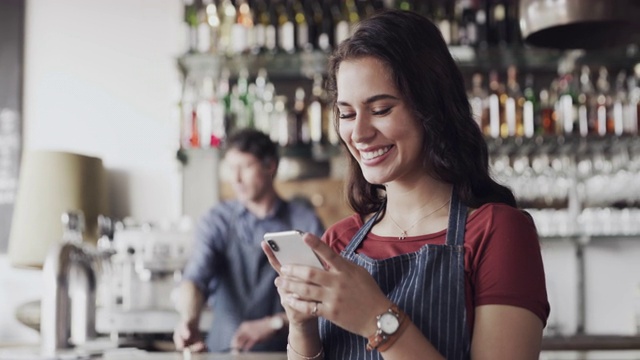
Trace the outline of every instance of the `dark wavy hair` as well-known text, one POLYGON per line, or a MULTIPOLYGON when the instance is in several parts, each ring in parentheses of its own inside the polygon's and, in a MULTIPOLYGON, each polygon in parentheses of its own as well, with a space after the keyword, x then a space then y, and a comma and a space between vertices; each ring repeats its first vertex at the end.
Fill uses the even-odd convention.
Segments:
MULTIPOLYGON (((409 11, 387 10, 360 22, 354 34, 339 45, 330 58, 329 63, 327 87, 334 103, 337 97, 336 78, 341 62, 366 57, 374 57, 386 65, 396 86, 416 118, 421 123, 424 139, 422 150, 425 170, 436 179, 454 185, 462 202, 468 206, 475 208, 490 202, 501 202, 516 207, 515 198, 510 190, 494 181, 489 174, 487 145, 479 128, 473 119, 462 76, 438 28, 427 18, 409 11)), ((358 213, 364 215, 375 211, 382 205, 385 196, 383 185, 367 183, 356 159, 351 155, 346 192, 350 206, 358 213)), ((334 105, 336 128, 340 125, 336 107, 334 105)))

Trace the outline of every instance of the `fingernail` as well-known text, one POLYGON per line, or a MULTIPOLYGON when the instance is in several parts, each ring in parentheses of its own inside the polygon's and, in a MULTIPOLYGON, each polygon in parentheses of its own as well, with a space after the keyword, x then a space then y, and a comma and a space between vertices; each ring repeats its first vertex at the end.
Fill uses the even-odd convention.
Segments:
POLYGON ((280 286, 282 282, 280 278, 278 277, 274 280, 275 286, 279 287, 280 286))

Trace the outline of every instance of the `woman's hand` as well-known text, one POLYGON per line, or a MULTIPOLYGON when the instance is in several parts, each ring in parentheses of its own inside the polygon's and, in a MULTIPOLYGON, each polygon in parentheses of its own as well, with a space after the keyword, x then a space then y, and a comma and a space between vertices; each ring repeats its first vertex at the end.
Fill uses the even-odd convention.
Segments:
POLYGON ((276 279, 276 285, 288 315, 296 317, 289 321, 304 321, 316 315, 321 316, 348 331, 367 337, 372 335, 376 330, 375 317, 388 309, 390 302, 382 292, 367 270, 343 258, 337 254, 317 237, 311 234, 305 234, 303 239, 314 251, 324 263, 326 270, 322 270, 306 266, 293 265, 281 266, 277 261, 266 245, 262 245, 271 263, 281 276, 276 279))
POLYGON ((280 298, 290 324, 297 327, 302 328, 306 326, 315 326, 316 317, 308 312, 303 311, 301 312, 289 307, 287 299, 292 296, 298 296, 277 286, 282 276, 281 269, 281 265, 274 255, 272 249, 264 240, 261 244, 262 248, 268 259, 271 265, 281 276, 275 279, 280 298))

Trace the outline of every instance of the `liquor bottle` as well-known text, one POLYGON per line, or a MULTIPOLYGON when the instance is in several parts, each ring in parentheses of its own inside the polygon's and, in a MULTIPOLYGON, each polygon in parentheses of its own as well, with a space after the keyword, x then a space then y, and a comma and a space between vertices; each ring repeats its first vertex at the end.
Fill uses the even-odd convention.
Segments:
POLYGON ((335 46, 334 41, 335 36, 334 31, 334 20, 332 10, 333 6, 331 1, 324 1, 322 7, 322 11, 323 13, 321 26, 318 35, 317 48, 325 52, 330 52, 333 47, 335 46))
POLYGON ((556 130, 557 125, 556 124, 557 115, 556 112, 555 105, 557 101, 557 80, 554 79, 551 83, 548 89, 541 89, 539 97, 540 101, 542 122, 543 134, 548 135, 554 135, 558 134, 556 130))
POLYGON ((476 17, 477 15, 476 10, 473 6, 471 0, 460 0, 461 16, 461 22, 459 32, 459 44, 466 46, 475 46, 478 41, 478 25, 476 22, 476 17))
POLYGON ((316 0, 304 0, 304 8, 306 12, 307 16, 306 17, 309 28, 309 40, 311 44, 314 49, 320 49, 319 43, 322 32, 323 22, 323 10, 322 3, 316 0))
POLYGON ((278 95, 274 97, 274 107, 271 120, 273 130, 271 134, 272 141, 273 141, 284 147, 291 143, 289 136, 289 115, 286 108, 287 97, 283 95, 278 95))
POLYGON ((331 12, 333 20, 334 28, 334 46, 338 46, 341 42, 349 37, 350 33, 350 21, 348 12, 345 6, 345 0, 330 0, 332 3, 331 12))
POLYGON ((218 51, 218 45, 220 34, 220 27, 221 23, 220 14, 219 10, 214 0, 204 0, 205 5, 206 3, 205 10, 209 27, 209 40, 210 52, 215 53, 218 51))
POLYGON ((254 26, 252 9, 251 8, 246 0, 236 0, 237 7, 236 8, 236 20, 232 28, 231 42, 232 48, 232 53, 239 54, 249 51, 253 46, 254 39, 252 35, 254 26))
POLYGON ((232 55, 234 51, 232 41, 233 37, 233 28, 236 23, 237 19, 237 14, 236 9, 231 0, 222 0, 220 4, 220 16, 221 20, 220 29, 220 36, 218 44, 219 48, 219 52, 223 54, 232 55))
POLYGON ((276 0, 276 6, 278 17, 278 49, 289 54, 295 52, 295 33, 294 16, 288 3, 288 0, 276 0))
POLYGON ((213 77, 209 76, 205 76, 202 81, 199 99, 197 107, 197 113, 200 142, 200 146, 205 148, 210 147, 219 147, 225 135, 224 130, 224 107, 218 100, 216 93, 215 83, 213 77))
POLYGON ((561 74, 559 81, 559 97, 557 107, 558 118, 557 119, 558 123, 561 127, 561 134, 569 135, 577 131, 579 127, 575 125, 578 121, 578 111, 579 113, 577 94, 574 78, 571 72, 561 74))
POLYGON ((301 87, 297 87, 295 91, 295 99, 293 109, 293 122, 289 124, 289 135, 292 144, 310 144, 309 123, 306 111, 305 97, 306 95, 304 89, 301 87))
POLYGON ((267 36, 267 26, 269 26, 269 13, 267 10, 267 3, 263 0, 255 0, 253 4, 253 45, 251 49, 251 53, 258 54, 266 50, 267 36))
POLYGON ((627 125, 627 133, 634 135, 638 135, 640 127, 640 82, 638 78, 640 77, 640 67, 637 67, 639 72, 635 72, 629 76, 628 80, 629 102, 629 122, 627 125))
POLYGON ((358 12, 357 7, 354 0, 343 0, 343 11, 347 11, 347 16, 349 23, 349 36, 353 35, 360 20, 360 16, 358 12))
POLYGON ((468 95, 473 117, 481 130, 484 134, 488 134, 489 121, 488 98, 488 94, 486 90, 483 86, 483 77, 481 73, 474 73, 472 76, 472 82, 471 89, 468 95))
POLYGON ((183 4, 184 6, 184 21, 187 27, 188 35, 188 53, 194 53, 198 51, 198 5, 195 0, 184 0, 183 4))
POLYGON ((308 14, 303 5, 302 0, 289 0, 295 22, 295 48, 299 51, 309 51, 313 49, 313 45, 311 41, 310 32, 310 23, 312 20, 307 16, 308 14))
POLYGON ((253 128, 253 118, 251 112, 252 108, 252 104, 249 104, 248 83, 248 69, 242 68, 239 73, 236 85, 232 86, 232 110, 235 115, 235 126, 238 128, 253 128))
POLYGON ((612 97, 613 100, 612 109, 614 132, 617 136, 621 136, 624 132, 625 123, 627 123, 626 117, 628 116, 626 111, 629 101, 626 86, 627 75, 625 70, 621 70, 617 75, 614 93, 612 97))
POLYGON ((253 116, 255 128, 268 134, 270 130, 269 113, 273 108, 268 108, 267 104, 272 98, 272 93, 267 94, 268 75, 266 69, 262 68, 258 70, 255 82, 255 98, 253 102, 253 116))
POLYGON ((482 48, 486 48, 488 45, 488 33, 487 16, 487 12, 486 7, 482 6, 476 7, 475 18, 475 27, 477 34, 475 43, 477 47, 482 48))
POLYGON ((595 91, 591 80, 589 67, 583 64, 581 71, 579 80, 580 84, 580 93, 578 96, 578 124, 579 132, 582 137, 586 137, 590 133, 596 132, 597 125, 596 111, 597 107, 596 104, 595 91))
POLYGON ((488 42, 491 44, 502 45, 502 46, 507 44, 507 35, 508 31, 507 18, 507 10, 508 2, 503 0, 488 0, 487 3, 488 8, 487 12, 488 16, 488 42))
POLYGON ((199 139, 197 113, 197 104, 198 100, 197 95, 197 84, 194 78, 187 78, 183 85, 183 89, 180 103, 182 112, 181 116, 182 120, 181 129, 181 146, 184 148, 188 148, 199 147, 199 139))
POLYGON ((212 48, 211 44, 212 38, 212 28, 209 23, 209 16, 207 12, 207 6, 212 4, 212 0, 202 0, 202 6, 199 6, 197 10, 196 43, 197 53, 207 53, 211 52, 212 48))
POLYGON ((323 78, 321 74, 315 74, 312 87, 312 96, 307 111, 307 116, 309 124, 310 138, 311 142, 315 144, 320 144, 325 142, 327 132, 325 120, 326 114, 325 115, 326 107, 323 97, 323 78))
POLYGON ((224 127, 224 137, 228 136, 233 129, 235 122, 235 115, 232 111, 232 101, 230 85, 230 75, 229 70, 225 68, 221 72, 218 84, 217 92, 217 96, 218 100, 221 104, 224 110, 224 127))
POLYGON ((525 78, 525 87, 523 91, 523 96, 525 101, 523 106, 522 113, 524 132, 525 137, 530 138, 534 136, 537 129, 541 130, 542 128, 541 124, 540 109, 539 103, 534 88, 534 76, 531 74, 527 74, 525 78))
POLYGON ((596 82, 597 100, 597 108, 596 112, 597 122, 597 134, 602 136, 613 132, 613 120, 611 116, 611 102, 610 85, 608 79, 608 70, 603 65, 599 69, 598 78, 596 82))
POLYGON ((451 22, 445 0, 438 0, 435 6, 433 17, 434 22, 440 30, 446 44, 451 46, 452 42, 451 22))
POLYGON ((495 70, 491 70, 489 74, 489 87, 490 91, 488 107, 489 109, 489 131, 488 135, 493 139, 501 137, 501 134, 506 133, 506 129, 504 109, 507 97, 504 91, 504 86, 500 82, 498 72, 495 70))
POLYGON ((505 105, 505 115, 506 133, 502 133, 503 137, 524 136, 524 130, 522 112, 525 100, 517 80, 517 69, 513 64, 507 68, 507 80, 506 91, 507 97, 505 105))
POLYGON ((279 39, 278 38, 278 23, 277 0, 267 0, 268 16, 269 20, 266 22, 265 41, 265 48, 268 53, 273 53, 277 52, 278 48, 279 39))

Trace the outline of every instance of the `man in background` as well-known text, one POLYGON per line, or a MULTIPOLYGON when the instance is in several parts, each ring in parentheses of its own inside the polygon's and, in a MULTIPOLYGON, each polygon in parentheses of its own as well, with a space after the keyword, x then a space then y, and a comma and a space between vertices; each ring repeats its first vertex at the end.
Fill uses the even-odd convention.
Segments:
POLYGON ((201 218, 195 231, 195 237, 191 256, 184 270, 183 279, 177 293, 177 308, 181 319, 174 332, 174 342, 178 351, 188 347, 192 352, 208 351, 215 352, 240 351, 286 351, 287 337, 287 320, 276 289, 273 282, 277 274, 271 267, 260 246, 264 233, 296 229, 321 236, 324 231, 323 223, 307 203, 281 200, 273 185, 279 162, 278 148, 267 135, 256 130, 244 129, 227 139, 224 161, 236 199, 222 202, 212 208, 201 218), (213 318, 206 341, 199 330, 200 314, 207 303, 212 308, 213 318))

